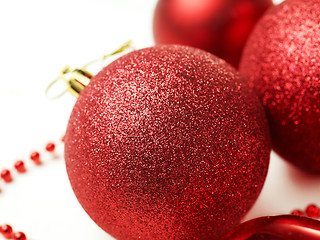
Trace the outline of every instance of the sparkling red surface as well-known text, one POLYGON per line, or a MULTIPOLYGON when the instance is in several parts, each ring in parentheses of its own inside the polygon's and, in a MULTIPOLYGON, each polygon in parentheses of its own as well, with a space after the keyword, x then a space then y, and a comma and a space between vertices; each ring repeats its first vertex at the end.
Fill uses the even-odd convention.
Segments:
POLYGON ((300 168, 310 172, 320 173, 320 30, 320 0, 290 0, 272 8, 257 25, 246 46, 240 66, 240 71, 244 77, 248 79, 250 85, 256 89, 260 96, 266 111, 270 126, 273 149, 284 158, 300 168))
POLYGON ((241 219, 258 197, 266 176, 270 152, 267 122, 260 102, 234 69, 223 61, 209 53, 194 48, 174 46, 158 46, 133 52, 115 61, 101 71, 81 93, 70 118, 65 139, 65 155, 67 170, 73 189, 80 203, 94 221, 107 232, 118 239, 217 239, 241 219))
POLYGON ((238 226, 223 238, 221 240, 320 240, 320 221, 312 219, 305 217, 290 215, 280 215, 282 216, 263 217, 251 220, 242 224, 238 226))
POLYGON ((161 44, 179 44, 191 46, 203 49, 212 53, 224 59, 237 68, 239 62, 243 47, 256 22, 262 15, 268 7, 272 6, 272 0, 178 0, 160 0, 156 8, 154 16, 154 35, 156 43, 161 44))

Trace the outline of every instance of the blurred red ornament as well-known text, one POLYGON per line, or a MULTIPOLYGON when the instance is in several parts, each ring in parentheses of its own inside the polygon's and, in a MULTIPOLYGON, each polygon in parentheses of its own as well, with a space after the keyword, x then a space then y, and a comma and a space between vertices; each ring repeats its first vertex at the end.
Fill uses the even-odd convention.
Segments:
POLYGON ((262 217, 251 220, 239 225, 223 238, 221 240, 320 240, 320 221, 312 219, 305 217, 290 215, 282 215, 280 216, 262 217))
POLYGON ((253 204, 261 191, 267 171, 270 150, 267 124, 263 110, 257 97, 231 66, 209 53, 194 48, 178 46, 158 46, 129 53, 110 64, 91 80, 90 84, 82 91, 70 117, 65 139, 65 156, 68 175, 77 198, 92 219, 103 229, 118 239, 218 239, 237 223, 253 204))
POLYGON ((320 30, 320 0, 291 0, 274 7, 262 18, 251 35, 245 48, 240 66, 240 71, 248 80, 250 85, 257 91, 260 96, 266 111, 270 126, 273 149, 285 159, 302 169, 306 171, 320 174, 320 30))
POLYGON ((196 47, 210 52, 225 60, 237 68, 239 62, 243 47, 256 22, 262 15, 268 7, 272 6, 272 0, 160 0, 156 8, 154 16, 154 36, 157 44, 181 44, 196 47))

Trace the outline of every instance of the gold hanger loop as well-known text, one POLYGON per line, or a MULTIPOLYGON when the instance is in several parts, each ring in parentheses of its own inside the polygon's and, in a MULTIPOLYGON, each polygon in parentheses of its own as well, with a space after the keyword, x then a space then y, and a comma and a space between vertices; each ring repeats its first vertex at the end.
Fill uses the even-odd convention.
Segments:
POLYGON ((120 48, 113 52, 109 54, 105 55, 101 58, 93 60, 86 64, 81 68, 72 68, 68 66, 64 67, 60 72, 58 77, 51 83, 50 83, 45 92, 46 96, 50 99, 56 99, 62 96, 67 92, 71 92, 70 93, 77 98, 81 92, 90 82, 94 75, 87 71, 86 68, 91 65, 99 61, 104 61, 105 59, 128 50, 134 50, 131 40, 124 43, 120 48), (67 85, 66 89, 60 93, 52 97, 49 96, 49 92, 52 88, 59 80, 63 80, 67 85))

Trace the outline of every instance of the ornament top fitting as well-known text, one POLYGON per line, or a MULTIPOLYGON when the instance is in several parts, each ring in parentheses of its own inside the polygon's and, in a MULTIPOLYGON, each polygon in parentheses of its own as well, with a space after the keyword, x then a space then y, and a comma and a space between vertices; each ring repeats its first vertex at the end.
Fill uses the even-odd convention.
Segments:
POLYGON ((105 55, 101 58, 93 60, 86 64, 81 68, 73 68, 69 66, 65 66, 60 72, 58 77, 51 83, 49 85, 46 90, 46 96, 50 99, 57 99, 63 95, 67 92, 71 93, 74 97, 78 98, 81 91, 87 86, 94 75, 87 70, 87 68, 95 63, 103 61, 112 56, 128 51, 134 50, 131 40, 124 43, 120 48, 113 52, 105 55), (65 89, 60 93, 56 95, 50 97, 49 93, 53 86, 62 79, 67 85, 65 89))

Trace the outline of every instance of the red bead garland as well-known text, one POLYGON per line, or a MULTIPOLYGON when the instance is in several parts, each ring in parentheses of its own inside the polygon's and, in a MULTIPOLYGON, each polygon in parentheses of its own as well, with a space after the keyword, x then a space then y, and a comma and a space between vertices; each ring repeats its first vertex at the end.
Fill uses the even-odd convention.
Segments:
MULTIPOLYGON (((4 169, 1 171, 0 178, 6 183, 12 182, 13 178, 10 170, 6 169, 4 169)), ((15 162, 14 166, 15 170, 19 173, 23 173, 27 171, 24 161, 20 160, 19 160, 15 162)), ((40 153, 37 151, 35 151, 30 154, 30 158, 36 165, 40 165, 42 162, 41 163, 40 153)), ((53 153, 56 147, 54 143, 51 142, 47 144, 45 148, 47 152, 53 153)))
POLYGON ((314 204, 311 204, 306 207, 305 211, 304 211, 297 209, 294 210, 290 213, 293 215, 304 216, 316 219, 320 218, 320 208, 318 206, 314 204))
POLYGON ((3 237, 7 239, 20 240, 27 240, 26 235, 22 232, 16 232, 14 233, 12 228, 11 226, 6 224, 7 225, 4 225, 0 226, 0 232, 3 236, 3 237))
MULTIPOLYGON (((4 238, 8 239, 17 240, 27 240, 27 239, 26 235, 22 232, 14 232, 11 226, 7 224, 3 225, 0 225, 0 234, 2 234, 4 238)), ((2 179, 4 183, 8 183, 14 180, 13 179, 13 178, 10 170, 4 168, 1 172, 0 176, 0 180, 2 179)), ((20 173, 25 173, 27 170, 25 166, 25 162, 21 160, 19 160, 14 163, 14 169, 15 169, 17 173, 22 174, 20 173)), ((36 151, 30 154, 30 159, 37 165, 43 164, 42 163, 40 157, 40 153, 36 151)), ((45 146, 45 150, 51 153, 55 152, 56 146, 54 143, 50 142, 45 146)), ((63 143, 63 138, 62 141, 63 143)), ((1 188, 0 191, 1 193, 1 188)))

